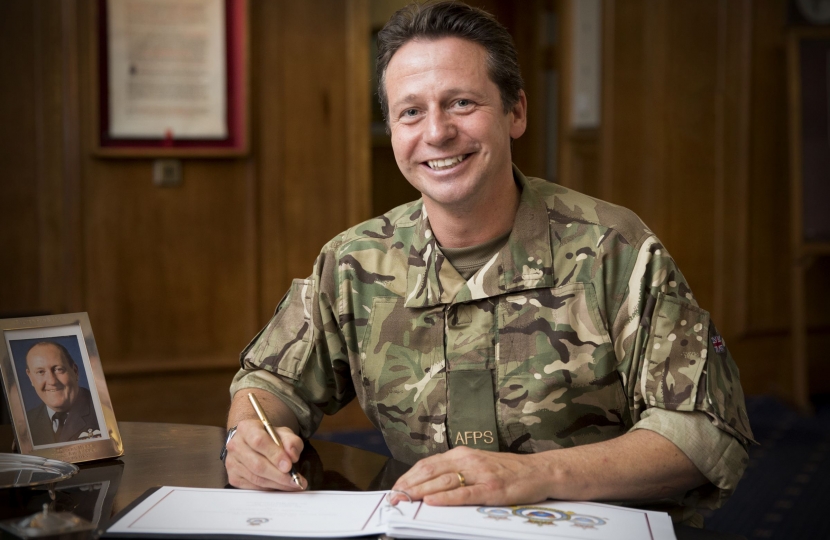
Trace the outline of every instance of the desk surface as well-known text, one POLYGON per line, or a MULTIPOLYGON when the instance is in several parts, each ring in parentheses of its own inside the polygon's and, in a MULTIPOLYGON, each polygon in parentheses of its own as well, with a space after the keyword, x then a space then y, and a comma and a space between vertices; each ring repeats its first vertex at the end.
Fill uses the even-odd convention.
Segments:
MULTIPOLYGON (((121 422, 119 427, 124 443, 125 454, 118 459, 79 465, 82 471, 73 478, 56 485, 58 510, 71 510, 89 519, 104 523, 107 517, 122 510, 151 487, 169 485, 215 488, 223 488, 228 484, 224 466, 218 457, 225 439, 225 431, 220 427, 176 424, 121 422), (100 496, 90 492, 90 485, 101 486, 100 496)), ((311 489, 352 490, 379 490, 391 488, 395 480, 409 467, 384 456, 330 442, 315 440, 305 447, 298 469, 309 481, 311 489)), ((53 497, 43 487, 0 490, 0 520, 32 514, 53 497)), ((676 530, 678 540, 707 539, 730 539, 735 537, 678 526, 676 530)), ((0 449, 9 449, 13 438, 11 426, 0 426, 0 449)))
MULTIPOLYGON (((114 460, 80 464, 81 472, 75 478, 58 485, 82 483, 85 479, 108 481, 111 493, 112 514, 119 512, 148 489, 155 486, 172 485, 195 487, 222 488, 227 485, 227 474, 219 456, 225 437, 225 429, 213 426, 127 422, 119 422, 119 428, 124 444, 124 455, 114 460)), ((378 454, 329 442, 314 440, 303 452, 300 470, 310 482, 312 489, 364 490, 389 488, 394 480, 384 481, 385 471, 397 469, 396 478, 406 467, 378 454)), ((11 426, 0 426, 0 448, 9 450, 13 437, 11 426)), ((24 506, 38 508, 38 503, 24 506)))

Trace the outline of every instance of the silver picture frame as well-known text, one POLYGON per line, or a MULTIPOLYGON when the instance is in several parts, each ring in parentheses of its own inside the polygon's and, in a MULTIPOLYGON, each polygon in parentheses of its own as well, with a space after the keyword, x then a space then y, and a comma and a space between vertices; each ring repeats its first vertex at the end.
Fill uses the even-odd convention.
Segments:
POLYGON ((0 355, 0 373, 19 452, 72 463, 79 463, 123 456, 123 443, 118 428, 91 325, 87 313, 77 313, 6 319, 0 320, 0 333, 3 337, 0 355))

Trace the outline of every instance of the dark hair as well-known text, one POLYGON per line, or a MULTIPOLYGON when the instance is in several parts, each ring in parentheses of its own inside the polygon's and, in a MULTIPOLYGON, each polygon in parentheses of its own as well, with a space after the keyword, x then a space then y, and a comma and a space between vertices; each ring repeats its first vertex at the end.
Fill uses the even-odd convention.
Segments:
MULTIPOLYGON (((75 366, 77 365, 67 349, 59 343, 51 341, 41 341, 30 347, 26 355, 28 359, 28 353, 34 348, 38 346, 45 345, 51 345, 57 348, 60 354, 64 360, 66 360, 69 366, 75 366)), ((27 368, 28 370, 28 363, 27 368)))
POLYGON ((413 3, 397 11, 378 34, 377 76, 378 80, 378 96, 384 120, 388 121, 388 104, 385 86, 386 69, 393 55, 404 45, 414 39, 434 40, 446 37, 457 37, 482 45, 487 53, 486 59, 489 76, 499 89, 505 114, 518 102, 520 91, 524 86, 517 58, 517 53, 510 34, 492 15, 480 9, 456 1, 444 1, 425 4, 413 3))

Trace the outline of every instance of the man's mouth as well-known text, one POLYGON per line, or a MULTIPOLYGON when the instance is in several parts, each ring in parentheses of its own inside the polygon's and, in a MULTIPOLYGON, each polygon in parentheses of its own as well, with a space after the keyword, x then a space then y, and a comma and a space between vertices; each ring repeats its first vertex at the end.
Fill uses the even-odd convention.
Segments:
POLYGON ((461 162, 469 156, 467 155, 459 155, 454 157, 444 159, 440 159, 432 160, 427 161, 427 165, 433 170, 439 171, 449 169, 455 166, 461 162))

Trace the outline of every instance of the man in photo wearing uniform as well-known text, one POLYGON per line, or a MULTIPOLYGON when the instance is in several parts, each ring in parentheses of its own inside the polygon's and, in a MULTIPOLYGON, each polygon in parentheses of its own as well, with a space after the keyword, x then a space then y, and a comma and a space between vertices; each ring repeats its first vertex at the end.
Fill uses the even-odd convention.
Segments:
POLYGON ((34 446, 82 440, 101 436, 97 419, 90 391, 79 385, 79 371, 77 365, 66 348, 56 342, 44 341, 31 347, 26 356, 26 374, 43 404, 27 411, 28 422, 34 446))
POLYGON ((241 354, 242 368, 233 381, 226 465, 231 484, 243 488, 296 490, 288 471, 325 414, 334 414, 354 397, 383 436, 394 458, 413 465, 394 487, 430 504, 509 505, 555 499, 661 502, 676 520, 701 524, 696 508, 718 506, 732 493, 747 463, 747 446, 753 442, 737 368, 706 311, 698 306, 689 286, 665 247, 632 211, 523 174, 511 162, 511 143, 526 131, 527 103, 514 47, 508 32, 487 13, 456 2, 406 7, 395 14, 378 36, 378 91, 399 169, 423 197, 341 233, 323 247, 309 279, 295 280, 270 322, 241 354), (284 451, 270 440, 245 397, 254 392, 284 441, 284 451))

